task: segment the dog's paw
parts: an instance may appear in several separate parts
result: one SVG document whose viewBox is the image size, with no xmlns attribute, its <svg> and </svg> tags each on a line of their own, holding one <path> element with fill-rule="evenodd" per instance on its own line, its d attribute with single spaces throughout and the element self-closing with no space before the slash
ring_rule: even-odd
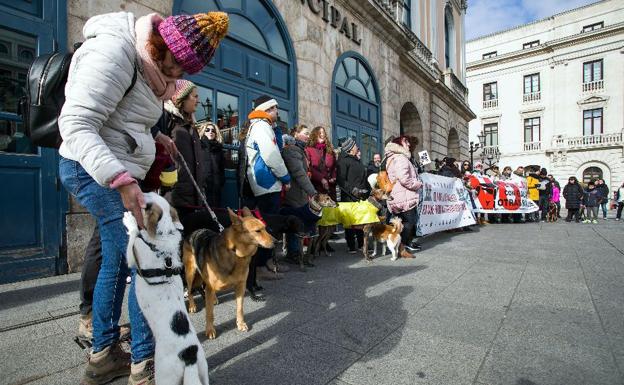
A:
<svg viewBox="0 0 624 385">
<path fill-rule="evenodd" d="M 390 260 L 393 261 L 395 261 L 399 258 L 396 256 L 392 256 Z"/>
<path fill-rule="evenodd" d="M 208 339 L 215 339 L 216 337 L 216 331 L 214 327 L 208 328 L 207 326 L 206 331 L 206 335 Z"/>
<path fill-rule="evenodd" d="M 195 304 L 189 304 L 188 308 L 188 312 L 191 313 L 195 313 L 197 312 L 197 308 Z"/>
<path fill-rule="evenodd" d="M 124 225 L 127 229 L 129 234 L 138 234 L 139 232 L 138 224 L 135 217 L 133 216 L 131 212 L 127 211 L 125 213 L 124 211 L 123 222 Z"/>
<path fill-rule="evenodd" d="M 247 324 L 243 321 L 241 322 L 237 322 L 237 327 L 239 331 L 247 332 L 249 330 Z"/>
<path fill-rule="evenodd" d="M 378 255 L 376 253 L 372 253 L 371 252 L 370 257 L 375 257 Z"/>
</svg>

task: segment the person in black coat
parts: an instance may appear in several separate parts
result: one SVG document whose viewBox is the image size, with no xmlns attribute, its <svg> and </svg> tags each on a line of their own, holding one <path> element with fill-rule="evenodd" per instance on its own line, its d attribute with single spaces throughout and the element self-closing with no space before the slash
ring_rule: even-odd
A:
<svg viewBox="0 0 624 385">
<path fill-rule="evenodd" d="M 608 206 L 609 198 L 609 193 L 610 191 L 604 180 L 605 179 L 598 179 L 596 182 L 596 189 L 600 192 L 601 198 L 599 203 L 602 210 L 603 215 L 603 219 L 607 219 Z"/>
<path fill-rule="evenodd" d="M 566 222 L 570 222 L 574 218 L 578 224 L 580 220 L 579 213 L 579 209 L 581 205 L 584 193 L 583 189 L 579 184 L 577 179 L 572 175 L 569 179 L 568 184 L 564 188 L 563 195 L 566 200 L 566 209 L 568 210 L 568 214 L 566 218 Z"/>
<path fill-rule="evenodd" d="M 349 137 L 342 141 L 341 148 L 341 153 L 337 162 L 337 183 L 340 189 L 341 202 L 354 202 L 367 199 L 369 193 L 366 167 L 357 159 L 356 155 L 359 149 L 354 139 Z M 349 253 L 356 253 L 358 248 L 363 247 L 363 234 L 362 230 L 345 229 L 345 237 L 348 245 Z M 356 246 L 356 236 L 357 238 L 357 249 Z"/>
<path fill-rule="evenodd" d="M 205 181 L 205 189 L 207 202 L 212 207 L 221 207 L 221 195 L 225 180 L 224 155 L 222 142 L 223 140 L 220 132 L 217 126 L 211 122 L 206 122 L 199 125 L 199 132 L 204 159 Z"/>
<path fill-rule="evenodd" d="M 456 159 L 449 157 L 445 157 L 443 160 L 443 164 L 438 171 L 438 175 L 447 177 L 456 178 L 462 178 L 462 174 L 461 172 L 455 163 Z"/>
</svg>

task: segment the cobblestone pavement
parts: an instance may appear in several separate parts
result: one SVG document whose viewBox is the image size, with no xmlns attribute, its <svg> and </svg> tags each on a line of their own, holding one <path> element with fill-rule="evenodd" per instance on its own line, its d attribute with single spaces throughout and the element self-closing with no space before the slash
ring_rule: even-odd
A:
<svg viewBox="0 0 624 385">
<path fill-rule="evenodd" d="M 246 334 L 235 330 L 235 306 L 231 292 L 224 294 L 215 310 L 218 339 L 209 341 L 203 337 L 204 311 L 192 316 L 208 356 L 211 384 L 321 384 L 344 385 L 386 384 L 571 385 L 623 384 L 624 378 L 624 223 L 607 220 L 596 225 L 557 223 L 489 225 L 470 232 L 438 234 L 425 239 L 423 251 L 414 259 L 391 262 L 388 255 L 366 264 L 356 255 L 346 254 L 345 243 L 335 243 L 336 255 L 317 259 L 317 266 L 304 273 L 294 268 L 280 281 L 262 281 L 268 301 L 259 304 L 245 300 L 246 320 L 252 329 Z M 77 384 L 84 368 L 85 355 L 71 339 L 77 326 L 78 275 L 74 274 L 0 286 L 0 384 Z M 114 383 L 126 384 L 125 378 Z"/>
</svg>

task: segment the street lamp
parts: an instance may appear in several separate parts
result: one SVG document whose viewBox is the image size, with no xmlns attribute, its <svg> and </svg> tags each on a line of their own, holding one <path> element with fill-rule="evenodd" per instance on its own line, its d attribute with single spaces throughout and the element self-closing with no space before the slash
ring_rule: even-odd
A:
<svg viewBox="0 0 624 385">
<path fill-rule="evenodd" d="M 473 154 L 481 148 L 485 147 L 485 136 L 482 131 L 477 135 L 479 142 L 479 143 L 470 142 L 470 147 L 469 149 L 471 166 L 472 168 L 474 164 L 474 156 Z"/>
<path fill-rule="evenodd" d="M 205 115 L 205 120 L 210 121 L 212 121 L 212 104 L 210 98 L 211 97 L 207 97 L 205 103 L 200 103 L 204 111 Z"/>
</svg>

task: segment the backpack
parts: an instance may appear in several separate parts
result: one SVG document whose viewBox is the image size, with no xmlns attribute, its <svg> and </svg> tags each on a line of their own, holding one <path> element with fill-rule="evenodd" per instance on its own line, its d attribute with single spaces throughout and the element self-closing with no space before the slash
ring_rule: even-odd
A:
<svg viewBox="0 0 624 385">
<path fill-rule="evenodd" d="M 391 160 L 386 163 L 387 159 L 385 157 L 380 166 L 380 170 L 377 176 L 377 187 L 383 191 L 388 195 L 393 190 L 394 183 L 390 181 L 387 171 L 387 168 L 391 162 Z"/>
<path fill-rule="evenodd" d="M 22 116 L 26 135 L 30 138 L 33 145 L 42 147 L 59 148 L 62 141 L 59 130 L 58 119 L 60 112 L 65 101 L 65 87 L 67 80 L 71 61 L 74 53 L 63 53 L 56 52 L 38 56 L 30 65 L 27 78 L 25 96 L 20 99 L 19 111 Z M 137 69 L 135 64 L 133 77 L 130 87 L 126 90 L 124 97 L 130 92 L 136 82 L 137 76 Z M 77 43 L 74 47 L 74 52 L 80 47 L 81 43 Z"/>
</svg>

